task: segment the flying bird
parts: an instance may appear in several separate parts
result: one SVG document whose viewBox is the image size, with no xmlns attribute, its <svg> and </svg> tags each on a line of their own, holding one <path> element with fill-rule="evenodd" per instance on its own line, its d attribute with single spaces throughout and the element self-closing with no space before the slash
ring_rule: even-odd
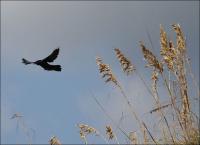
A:
<svg viewBox="0 0 200 145">
<path fill-rule="evenodd" d="M 35 64 L 40 66 L 44 69 L 50 71 L 61 71 L 61 66 L 59 65 L 53 65 L 49 64 L 49 63 L 54 61 L 57 57 L 59 53 L 59 48 L 56 49 L 47 57 L 41 60 L 38 60 L 34 62 L 29 61 L 23 58 L 22 59 L 22 63 L 24 63 L 26 65 L 31 64 Z"/>
</svg>

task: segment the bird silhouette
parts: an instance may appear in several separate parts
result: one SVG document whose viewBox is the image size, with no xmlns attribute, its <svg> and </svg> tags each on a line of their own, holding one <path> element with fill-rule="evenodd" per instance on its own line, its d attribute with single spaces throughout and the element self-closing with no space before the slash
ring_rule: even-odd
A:
<svg viewBox="0 0 200 145">
<path fill-rule="evenodd" d="M 49 63 L 54 61 L 57 57 L 59 53 L 59 48 L 56 49 L 47 57 L 41 60 L 38 60 L 34 62 L 29 61 L 23 58 L 22 59 L 22 63 L 24 63 L 26 65 L 31 64 L 35 64 L 41 66 L 44 70 L 53 71 L 61 71 L 61 66 L 59 65 L 50 65 Z"/>
</svg>

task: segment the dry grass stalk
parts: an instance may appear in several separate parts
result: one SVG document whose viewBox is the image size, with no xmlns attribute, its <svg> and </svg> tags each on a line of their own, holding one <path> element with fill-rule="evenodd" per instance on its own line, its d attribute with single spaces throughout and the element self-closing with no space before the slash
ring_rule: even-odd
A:
<svg viewBox="0 0 200 145">
<path fill-rule="evenodd" d="M 146 49 L 146 48 L 142 42 L 140 40 L 140 45 L 145 59 L 147 60 L 148 64 L 148 66 L 153 66 L 153 70 L 152 77 L 151 79 L 153 80 L 152 87 L 152 95 L 156 102 L 157 108 L 160 108 L 161 104 L 160 106 L 159 98 L 157 90 L 157 85 L 158 75 L 157 70 L 159 71 L 162 76 L 163 72 L 163 67 L 162 63 L 160 63 L 156 57 L 150 50 Z M 167 119 L 162 111 L 163 110 L 159 110 L 160 115 L 162 116 L 167 126 L 167 128 L 171 137 L 173 142 L 174 142 L 174 139 L 171 132 L 168 121 L 167 120 Z M 164 38 L 161 38 L 161 43 L 162 47 L 167 47 L 168 43 L 167 45 L 167 39 L 166 34 L 162 28 L 161 31 L 162 29 L 161 36 Z M 148 133 L 151 133 L 148 131 L 147 129 Z"/>
<path fill-rule="evenodd" d="M 187 60 L 186 57 L 186 45 L 184 35 L 179 24 L 173 24 L 172 27 L 176 34 L 176 46 L 175 48 L 171 40 L 169 43 L 169 49 L 166 50 L 162 49 L 163 50 L 161 54 L 163 57 L 165 61 L 165 62 L 170 70 L 173 70 L 175 77 L 177 78 L 178 86 L 182 102 L 181 105 L 181 111 L 179 111 L 179 109 L 173 101 L 174 96 L 172 94 L 170 89 L 167 84 L 167 82 L 164 78 L 163 76 L 162 76 L 164 80 L 168 91 L 171 97 L 173 107 L 174 107 L 177 118 L 181 128 L 186 136 L 184 136 L 184 138 L 187 137 L 186 141 L 190 140 L 189 133 L 191 129 L 192 125 L 192 119 L 191 121 L 192 116 L 190 108 L 190 104 L 189 99 L 187 82 L 186 75 L 186 68 L 185 64 Z M 163 46 L 161 42 L 161 44 L 161 49 Z M 162 37 L 164 37 L 164 35 L 159 36 Z M 161 38 L 161 40 L 165 40 L 163 39 Z"/>
<path fill-rule="evenodd" d="M 157 88 L 158 74 L 155 70 L 154 70 L 152 74 L 151 78 L 153 82 L 152 83 L 152 91 L 155 97 L 157 103 L 158 101 Z"/>
<path fill-rule="evenodd" d="M 90 134 L 94 134 L 96 136 L 100 136 L 106 143 L 107 145 L 108 142 L 104 136 L 98 131 L 97 132 L 97 128 L 96 130 L 95 128 L 85 124 L 79 124 L 77 125 L 80 130 L 79 134 L 80 132 L 80 138 L 84 140 L 85 144 L 87 144 L 87 141 L 86 136 Z"/>
<path fill-rule="evenodd" d="M 142 122 L 143 125 L 146 130 L 151 138 L 156 145 L 157 143 L 153 136 L 149 130 L 144 122 Z"/>
<path fill-rule="evenodd" d="M 143 53 L 146 60 L 147 60 L 150 65 L 150 66 L 154 66 L 154 68 L 151 79 L 152 79 L 153 83 L 152 84 L 152 93 L 148 88 L 148 87 L 143 79 L 142 78 L 140 79 L 144 82 L 145 86 L 153 97 L 156 103 L 157 107 L 157 108 L 161 108 L 161 105 L 159 101 L 159 98 L 157 90 L 158 73 L 156 70 L 158 70 L 162 73 L 163 72 L 162 63 L 159 63 L 155 56 L 154 57 L 153 53 L 146 49 L 144 45 L 143 45 L 141 41 Z M 172 140 L 174 140 L 168 124 L 168 122 L 164 114 L 161 109 L 158 109 L 159 113 L 160 113 L 161 117 L 163 117 L 166 124 L 169 132 L 171 136 Z M 163 45 L 167 45 L 165 41 L 165 44 L 163 41 Z"/>
<path fill-rule="evenodd" d="M 102 59 L 99 57 L 97 57 L 96 60 L 97 66 L 98 64 L 100 74 L 103 74 L 102 78 L 107 77 L 106 82 L 112 82 L 118 87 L 127 103 L 130 109 L 130 110 L 137 121 L 140 123 L 139 119 L 137 115 L 133 109 L 133 108 L 127 96 L 118 82 L 113 74 L 111 69 L 110 69 L 109 65 L 103 63 Z"/>
<path fill-rule="evenodd" d="M 114 134 L 112 130 L 111 126 L 106 126 L 106 134 L 107 134 L 109 139 L 112 140 L 114 138 Z"/>
<path fill-rule="evenodd" d="M 163 118 L 167 126 L 167 128 L 169 132 L 173 142 L 174 142 L 174 138 L 171 132 L 169 124 L 166 117 L 162 111 L 162 110 L 158 108 L 162 108 L 161 107 L 158 95 L 157 88 L 158 73 L 154 70 L 152 74 L 151 80 L 152 79 L 153 80 L 152 87 L 153 92 L 156 100 L 156 105 L 158 106 L 157 109 L 158 107 L 157 112 L 158 110 L 160 114 Z"/>
<path fill-rule="evenodd" d="M 125 57 L 125 55 L 121 53 L 120 49 L 118 48 L 113 49 L 115 50 L 116 54 L 117 57 L 121 65 L 124 72 L 128 74 L 126 75 L 128 75 L 134 71 L 135 69 L 135 67 L 134 67 L 129 59 Z"/>
<path fill-rule="evenodd" d="M 186 61 L 185 59 L 186 47 L 184 35 L 179 24 L 173 24 L 172 26 L 176 34 L 177 50 L 177 53 L 176 58 L 177 56 L 176 65 L 176 72 L 179 85 L 182 102 L 182 105 L 181 118 L 185 127 L 187 127 L 189 122 L 190 122 L 190 105 L 187 87 L 187 84 L 185 62 Z"/>
<path fill-rule="evenodd" d="M 129 136 L 124 129 L 119 126 L 112 118 L 107 112 L 105 109 L 97 99 L 98 98 L 93 97 L 95 101 L 97 104 L 97 106 L 98 104 L 101 109 L 105 114 L 112 122 L 121 132 L 122 133 L 126 136 L 124 137 L 128 137 L 126 138 L 129 139 Z M 119 143 L 117 139 L 116 134 L 115 136 L 116 140 L 118 143 L 119 145 Z"/>
<path fill-rule="evenodd" d="M 156 83 L 157 84 L 158 77 L 158 73 L 155 71 L 158 70 L 162 76 L 163 72 L 163 67 L 162 63 L 160 63 L 156 57 L 150 50 L 146 49 L 146 48 L 142 42 L 140 40 L 140 45 L 145 59 L 147 60 L 148 64 L 148 66 L 153 66 L 153 72 L 152 77 L 153 83 L 152 85 L 153 95 L 156 102 L 156 104 L 158 107 L 159 109 L 160 105 L 157 91 Z M 167 120 L 163 112 L 161 110 L 160 113 L 162 117 L 163 117 L 166 124 L 171 137 L 173 142 L 174 142 L 174 139 L 170 130 L 170 128 Z M 163 46 L 165 47 L 167 45 L 166 38 L 163 38 L 162 43 Z M 164 32 L 162 35 L 164 36 Z"/>
<path fill-rule="evenodd" d="M 146 59 L 148 63 L 147 68 L 149 66 L 153 66 L 155 70 L 156 69 L 159 70 L 160 74 L 161 73 L 163 72 L 163 68 L 162 64 L 161 64 L 153 53 L 145 47 L 142 41 L 140 41 L 140 45 L 145 59 Z"/>
<path fill-rule="evenodd" d="M 176 77 L 178 83 L 182 101 L 182 109 L 181 113 L 179 113 L 179 109 L 176 106 L 173 101 L 174 95 L 172 95 L 171 89 L 170 89 L 166 80 L 163 74 L 161 74 L 171 98 L 172 103 L 179 121 L 179 116 L 181 119 L 181 124 L 183 123 L 185 127 L 189 125 L 186 124 L 188 124 L 190 116 L 189 117 L 190 111 L 190 106 L 188 93 L 187 88 L 187 82 L 185 72 L 186 74 L 185 61 L 185 55 L 186 51 L 185 39 L 183 33 L 179 24 L 173 24 L 172 27 L 176 34 L 176 46 L 175 48 L 172 42 L 172 41 L 167 42 L 167 35 L 161 25 L 160 32 L 161 54 L 163 57 L 164 62 L 167 64 L 168 69 L 172 71 Z M 169 46 L 167 45 L 168 43 L 169 45 Z"/>
<path fill-rule="evenodd" d="M 189 69 L 189 73 L 194 83 L 194 85 L 197 89 L 197 94 L 199 98 L 200 96 L 200 92 L 199 83 L 198 85 L 196 78 L 195 80 L 196 76 L 195 78 L 193 71 L 192 73 L 192 69 L 190 59 L 187 55 L 186 58 L 187 56 L 186 61 L 189 67 L 188 71 Z"/>
<path fill-rule="evenodd" d="M 147 132 L 144 126 L 143 127 L 143 134 L 144 144 L 148 144 L 149 140 L 147 134 Z"/>
<path fill-rule="evenodd" d="M 180 86 L 181 84 L 180 89 L 182 101 L 182 105 L 181 116 L 185 125 L 186 127 L 187 125 L 185 124 L 187 124 L 189 120 L 188 121 L 190 112 L 190 107 L 189 98 L 187 90 L 187 83 L 185 81 L 185 77 L 181 75 L 180 77 L 179 75 Z"/>
<path fill-rule="evenodd" d="M 61 145 L 61 144 L 57 137 L 53 136 L 49 141 L 50 145 Z"/>
<path fill-rule="evenodd" d="M 115 77 L 112 72 L 112 71 L 109 66 L 108 64 L 104 64 L 101 58 L 99 57 L 97 57 L 96 60 L 97 66 L 98 64 L 100 74 L 102 74 L 102 78 L 106 78 L 105 82 L 107 83 L 108 82 L 112 82 L 116 85 L 118 85 L 118 83 Z"/>
<path fill-rule="evenodd" d="M 157 108 L 151 110 L 150 112 L 151 114 L 160 110 L 168 107 L 172 105 L 173 104 L 167 104 L 159 107 L 155 107 Z"/>
</svg>

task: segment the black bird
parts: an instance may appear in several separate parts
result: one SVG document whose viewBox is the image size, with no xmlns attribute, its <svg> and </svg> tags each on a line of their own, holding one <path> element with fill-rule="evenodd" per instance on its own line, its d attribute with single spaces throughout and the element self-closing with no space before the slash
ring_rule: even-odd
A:
<svg viewBox="0 0 200 145">
<path fill-rule="evenodd" d="M 22 63 L 24 63 L 26 65 L 31 64 L 35 64 L 40 66 L 44 69 L 50 71 L 54 71 L 52 70 L 57 71 L 61 71 L 61 66 L 59 65 L 50 65 L 49 62 L 53 62 L 57 57 L 59 53 L 59 48 L 56 49 L 47 57 L 41 60 L 38 60 L 34 62 L 29 61 L 23 58 L 22 59 Z"/>
</svg>

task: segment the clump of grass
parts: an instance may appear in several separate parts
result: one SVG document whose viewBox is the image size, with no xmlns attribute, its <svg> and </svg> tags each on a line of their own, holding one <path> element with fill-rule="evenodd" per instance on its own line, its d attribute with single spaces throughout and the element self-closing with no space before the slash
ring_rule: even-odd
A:
<svg viewBox="0 0 200 145">
<path fill-rule="evenodd" d="M 184 123 L 185 127 L 189 125 L 188 124 L 190 120 L 190 105 L 188 93 L 188 86 L 186 76 L 186 70 L 185 65 L 186 57 L 185 59 L 186 52 L 186 48 L 185 39 L 181 28 L 179 24 L 173 24 L 172 26 L 176 34 L 176 40 L 177 58 L 176 65 L 177 69 L 176 70 L 177 78 L 179 85 L 180 92 L 182 101 L 181 118 Z"/>
<path fill-rule="evenodd" d="M 100 136 L 107 144 L 108 142 L 106 139 L 97 129 L 86 124 L 78 124 L 77 127 L 81 130 L 79 132 L 81 140 L 82 139 L 83 139 L 85 144 L 88 144 L 87 139 L 86 140 L 87 135 L 92 134 L 96 136 Z"/>
<path fill-rule="evenodd" d="M 186 47 L 185 38 L 182 30 L 179 24 L 172 24 L 172 28 L 174 31 L 176 35 L 176 47 L 171 40 L 168 42 L 166 33 L 161 26 L 160 31 L 161 50 L 161 54 L 163 57 L 164 62 L 167 66 L 170 72 L 172 72 L 176 79 L 177 85 L 178 83 L 179 94 L 181 101 L 181 108 L 176 107 L 175 104 L 172 105 L 176 108 L 177 115 L 177 118 L 180 118 L 180 124 L 187 135 L 186 135 L 188 139 L 185 140 L 189 140 L 189 133 L 188 135 L 189 130 L 187 129 L 191 128 L 192 124 L 191 115 L 190 99 L 188 93 L 188 84 L 186 76 L 186 60 L 187 62 L 186 55 Z M 169 92 L 172 97 L 172 92 L 168 86 L 166 86 Z M 168 44 L 170 45 L 165 45 Z"/>
<path fill-rule="evenodd" d="M 167 34 L 161 24 L 160 27 L 160 47 L 161 45 L 160 55 L 162 56 L 162 60 L 160 62 L 157 58 L 153 53 L 153 52 L 146 48 L 146 47 L 142 41 L 140 41 L 140 46 L 145 59 L 147 63 L 146 67 L 150 67 L 153 69 L 151 78 L 152 82 L 151 90 L 140 74 L 139 76 L 145 85 L 148 91 L 153 97 L 156 103 L 157 107 L 150 111 L 151 115 L 154 112 L 159 112 L 160 116 L 164 119 L 164 123 L 165 123 L 168 131 L 167 132 L 163 125 L 160 129 L 163 134 L 157 138 L 165 143 L 176 144 L 199 144 L 199 129 L 197 125 L 199 121 L 194 119 L 195 118 L 191 110 L 191 106 L 190 99 L 188 91 L 188 82 L 186 76 L 187 71 L 186 63 L 188 60 L 186 57 L 186 48 L 185 37 L 183 32 L 179 24 L 173 24 L 172 27 L 176 35 L 176 45 L 174 45 L 172 40 L 168 38 Z M 100 73 L 103 73 L 103 77 L 108 76 L 107 82 L 111 81 L 120 89 L 122 94 L 126 100 L 131 111 L 132 109 L 132 105 L 116 78 L 113 74 L 108 65 L 103 64 L 101 59 L 97 58 L 97 63 L 99 67 Z M 119 48 L 115 48 L 114 50 L 119 61 L 123 71 L 128 75 L 137 69 L 133 66 L 130 60 L 121 52 Z M 140 127 L 143 132 L 143 143 L 151 143 L 148 138 L 149 136 L 155 144 L 159 144 L 159 142 L 152 134 L 147 126 L 137 115 L 134 111 L 132 111 L 133 115 L 139 123 Z M 161 105 L 157 86 L 157 82 L 159 78 L 159 73 L 164 83 L 164 88 L 168 91 L 169 95 L 170 101 L 167 105 Z M 175 119 L 169 118 L 171 117 L 165 115 L 163 109 L 170 106 L 172 107 L 170 114 L 175 117 Z M 129 135 L 129 140 L 134 144 L 138 143 L 138 137 L 133 133 Z M 165 76 L 166 72 L 167 73 L 171 74 L 168 81 Z M 175 83 L 171 86 L 171 82 Z M 181 101 L 177 101 L 179 98 Z M 135 72 L 139 75 L 140 73 Z M 174 80 L 169 80 L 172 78 Z M 167 70 L 165 67 L 166 64 Z M 174 85 L 176 82 L 177 85 Z"/>
<path fill-rule="evenodd" d="M 93 134 L 98 135 L 98 133 L 96 129 L 88 125 L 84 124 L 79 124 L 77 125 L 80 130 L 79 134 L 80 132 L 80 138 L 84 140 L 85 144 L 87 144 L 87 141 L 86 136 L 90 134 Z"/>
</svg>

